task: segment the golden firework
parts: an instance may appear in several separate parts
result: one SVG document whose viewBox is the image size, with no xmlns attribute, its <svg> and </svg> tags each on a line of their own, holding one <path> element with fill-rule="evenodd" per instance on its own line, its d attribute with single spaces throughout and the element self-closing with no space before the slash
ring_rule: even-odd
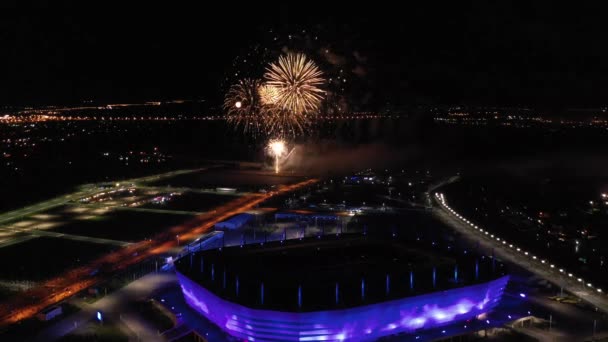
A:
<svg viewBox="0 0 608 342">
<path fill-rule="evenodd" d="M 322 73 L 312 60 L 300 53 L 287 53 L 268 66 L 264 75 L 265 81 L 250 79 L 243 79 L 229 89 L 226 95 L 223 106 L 227 117 L 227 121 L 237 127 L 242 127 L 245 132 L 251 132 L 255 134 L 272 135 L 283 137 L 303 133 L 318 112 L 325 93 L 320 87 L 325 81 Z"/>
<path fill-rule="evenodd" d="M 278 89 L 275 87 L 267 84 L 263 84 L 258 87 L 258 93 L 260 100 L 260 102 L 264 105 L 276 105 L 279 95 Z"/>
<path fill-rule="evenodd" d="M 287 150 L 285 141 L 281 139 L 274 139 L 268 142 L 267 148 L 270 154 L 274 157 L 275 161 L 274 165 L 275 169 L 275 173 L 279 173 L 279 162 L 280 158 L 286 154 Z"/>
<path fill-rule="evenodd" d="M 226 112 L 227 121 L 237 127 L 242 127 L 245 132 L 252 132 L 257 133 L 265 127 L 263 115 L 264 111 L 261 110 L 258 92 L 258 88 L 263 83 L 258 80 L 252 79 L 243 79 L 230 87 L 225 97 L 223 107 Z"/>
<path fill-rule="evenodd" d="M 276 93 L 276 97 L 275 106 L 282 111 L 286 111 L 293 116 L 300 116 L 308 114 L 316 114 L 319 108 L 325 92 L 320 88 L 324 82 L 323 74 L 313 61 L 305 55 L 301 53 L 288 53 L 279 57 L 278 61 L 269 65 L 266 69 L 264 77 L 266 81 L 266 86 L 271 87 Z"/>
</svg>

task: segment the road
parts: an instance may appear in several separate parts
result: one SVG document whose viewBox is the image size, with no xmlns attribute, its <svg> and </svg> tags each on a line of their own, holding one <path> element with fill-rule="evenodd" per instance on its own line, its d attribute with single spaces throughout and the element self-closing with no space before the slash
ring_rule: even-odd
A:
<svg viewBox="0 0 608 342">
<path fill-rule="evenodd" d="M 173 227 L 149 240 L 138 242 L 98 258 L 87 265 L 70 270 L 54 278 L 44 282 L 32 289 L 12 297 L 0 305 L 0 326 L 5 326 L 33 316 L 43 309 L 58 303 L 70 297 L 74 294 L 86 289 L 106 279 L 111 275 L 137 264 L 151 257 L 168 252 L 176 247 L 178 242 L 175 237 L 179 235 L 181 241 L 192 241 L 202 234 L 211 230 L 215 224 L 244 211 L 249 210 L 273 196 L 287 193 L 316 183 L 317 179 L 311 179 L 290 185 L 280 186 L 277 190 L 264 194 L 256 194 L 240 197 L 216 208 L 211 212 L 203 214 L 184 224 Z M 99 270 L 94 276 L 90 275 L 95 270 Z"/>
<path fill-rule="evenodd" d="M 165 214 L 182 215 L 201 215 L 206 212 L 188 211 L 180 210 L 158 209 L 146 208 L 134 207 L 130 207 L 118 205 L 109 205 L 102 203 L 87 204 L 77 203 L 71 203 L 71 205 L 79 207 L 92 208 L 106 209 L 126 211 L 144 212 L 153 213 Z"/>
<path fill-rule="evenodd" d="M 23 219 L 31 215 L 41 213 L 57 207 L 75 202 L 82 198 L 94 196 L 108 191 L 107 184 L 104 188 L 97 184 L 87 184 L 79 187 L 78 191 L 51 199 L 18 209 L 0 214 L 0 225 L 6 224 Z M 117 182 L 119 184 L 136 184 L 154 181 L 179 175 L 203 171 L 216 166 L 210 166 L 210 167 L 194 169 L 178 170 L 170 172 L 137 178 L 129 179 Z M 2 246 L 7 246 L 24 241 L 18 234 L 14 237 L 9 236 L 3 237 L 1 242 Z M 66 234 L 64 238 L 70 238 Z"/>
<path fill-rule="evenodd" d="M 480 246 L 488 250 L 493 250 L 496 256 L 509 262 L 520 266 L 531 273 L 543 278 L 552 283 L 558 287 L 562 287 L 567 291 L 574 294 L 578 297 L 593 305 L 604 312 L 608 312 L 608 299 L 602 290 L 593 288 L 582 279 L 578 278 L 572 273 L 566 270 L 560 269 L 546 260 L 541 260 L 532 255 L 532 253 L 520 249 L 512 242 L 507 242 L 496 236 L 490 234 L 481 227 L 477 226 L 453 210 L 448 204 L 445 194 L 441 195 L 435 193 L 432 197 L 436 206 L 434 213 L 439 219 L 455 230 L 474 241 L 478 241 Z"/>
<path fill-rule="evenodd" d="M 71 240 L 88 242 L 92 243 L 112 245 L 122 247 L 130 245 L 131 243 L 122 241 L 109 239 L 90 237 L 86 236 L 62 233 L 50 231 L 31 229 L 22 229 L 16 228 L 0 227 L 0 231 L 7 231 L 15 233 L 20 233 L 27 234 L 6 241 L 0 244 L 0 247 L 8 246 L 17 243 L 14 241 L 23 242 L 36 237 L 50 237 L 67 239 Z"/>
<path fill-rule="evenodd" d="M 45 211 L 77 200 L 81 198 L 88 197 L 108 191 L 106 189 L 102 189 L 98 186 L 93 184 L 89 184 L 81 186 L 79 191 L 64 195 L 15 210 L 0 214 L 0 224 L 2 224 L 23 218 L 27 216 Z M 170 172 L 137 178 L 129 179 L 118 182 L 119 183 L 135 184 L 149 182 L 184 174 L 199 172 L 209 168 L 200 168 L 198 169 L 177 170 Z"/>
<path fill-rule="evenodd" d="M 206 194 L 220 195 L 235 196 L 240 196 L 251 195 L 251 192 L 231 191 L 218 191 L 214 189 L 195 188 L 187 187 L 181 187 L 159 186 L 138 186 L 137 188 L 142 190 L 146 190 L 164 192 L 186 192 Z"/>
<path fill-rule="evenodd" d="M 161 341 L 165 339 L 159 337 L 156 330 L 141 319 L 138 314 L 129 311 L 127 304 L 131 302 L 148 298 L 154 293 L 168 286 L 176 286 L 177 281 L 175 275 L 171 273 L 154 273 L 145 276 L 135 281 L 113 293 L 91 304 L 83 304 L 81 310 L 60 320 L 38 333 L 37 337 L 32 340 L 37 341 L 51 341 L 56 340 L 68 334 L 89 321 L 94 317 L 97 311 L 102 312 L 104 317 L 111 318 L 115 321 L 121 320 L 137 337 L 144 341 Z"/>
<path fill-rule="evenodd" d="M 78 191 L 15 210 L 0 214 L 0 229 L 4 233 L 0 241 L 0 247 L 4 247 L 29 240 L 39 236 L 50 236 L 91 242 L 123 246 L 129 243 L 124 242 L 104 239 L 90 239 L 86 237 L 66 234 L 48 233 L 42 232 L 38 230 L 18 229 L 13 226 L 6 226 L 2 227 L 2 225 L 21 220 L 33 215 L 44 212 L 57 207 L 75 203 L 82 198 L 94 196 L 109 191 L 108 184 L 104 183 L 98 184 L 88 184 L 80 186 Z M 200 172 L 217 166 L 211 166 L 206 168 L 179 170 L 138 178 L 129 179 L 118 182 L 118 184 L 137 185 L 148 182 L 190 173 Z M 116 186 L 116 181 L 111 184 Z"/>
<path fill-rule="evenodd" d="M 16 236 L 12 238 L 4 240 L 5 241 L 0 242 L 0 248 L 7 247 L 16 244 L 20 243 L 36 238 L 36 236 L 28 235 L 19 235 L 21 236 Z"/>
</svg>

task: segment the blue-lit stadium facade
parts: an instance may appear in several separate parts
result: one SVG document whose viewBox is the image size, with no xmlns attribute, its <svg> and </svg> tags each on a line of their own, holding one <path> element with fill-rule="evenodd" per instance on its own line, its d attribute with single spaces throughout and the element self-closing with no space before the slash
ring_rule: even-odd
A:
<svg viewBox="0 0 608 342">
<path fill-rule="evenodd" d="M 192 308 L 232 336 L 251 341 L 338 341 L 355 340 L 359 341 L 374 340 L 381 337 L 401 333 L 411 333 L 422 330 L 431 329 L 475 318 L 492 310 L 499 302 L 508 281 L 508 275 L 483 283 L 399 299 L 345 309 L 309 312 L 290 312 L 265 310 L 249 308 L 221 298 L 178 271 L 177 274 L 185 300 Z"/>
</svg>

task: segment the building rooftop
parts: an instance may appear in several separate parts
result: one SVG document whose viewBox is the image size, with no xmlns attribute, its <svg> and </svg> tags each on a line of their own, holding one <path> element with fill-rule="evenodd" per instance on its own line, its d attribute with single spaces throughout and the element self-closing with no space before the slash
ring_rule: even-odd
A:
<svg viewBox="0 0 608 342">
<path fill-rule="evenodd" d="M 313 238 L 232 247 L 204 251 L 186 256 L 176 262 L 177 270 L 200 284 L 220 297 L 249 307 L 289 311 L 311 311 L 343 308 L 369 304 L 480 283 L 497 278 L 505 273 L 501 264 L 492 265 L 492 259 L 475 253 L 423 242 L 415 242 L 398 239 L 345 234 L 340 236 L 325 236 L 321 239 Z"/>
</svg>

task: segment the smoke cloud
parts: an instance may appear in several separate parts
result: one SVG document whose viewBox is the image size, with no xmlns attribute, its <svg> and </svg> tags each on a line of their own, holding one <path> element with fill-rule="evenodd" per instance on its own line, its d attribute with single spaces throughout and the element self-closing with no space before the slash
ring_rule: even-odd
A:
<svg viewBox="0 0 608 342">
<path fill-rule="evenodd" d="M 414 158 L 419 154 L 413 149 L 392 147 L 382 143 L 361 144 L 356 146 L 337 143 L 334 141 L 321 141 L 295 145 L 293 153 L 283 162 L 282 169 L 302 173 L 307 173 L 317 175 L 323 175 L 357 171 L 372 168 L 374 169 L 396 167 Z"/>
</svg>

